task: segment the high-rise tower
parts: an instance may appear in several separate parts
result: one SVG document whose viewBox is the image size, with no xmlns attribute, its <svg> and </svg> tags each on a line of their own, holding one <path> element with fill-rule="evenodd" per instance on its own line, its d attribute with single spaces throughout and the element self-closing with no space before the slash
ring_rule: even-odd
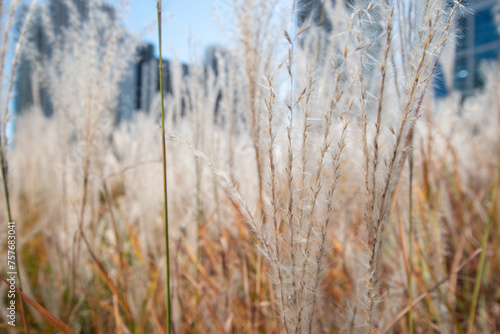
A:
<svg viewBox="0 0 500 334">
<path fill-rule="evenodd" d="M 455 89 L 460 91 L 466 96 L 473 95 L 475 88 L 481 88 L 484 84 L 480 69 L 481 64 L 487 61 L 498 61 L 500 53 L 500 38 L 499 23 L 495 18 L 495 12 L 500 9 L 498 0 L 468 0 L 466 6 L 470 9 L 463 12 L 458 20 L 458 31 L 455 62 L 453 74 L 453 85 Z"/>
</svg>

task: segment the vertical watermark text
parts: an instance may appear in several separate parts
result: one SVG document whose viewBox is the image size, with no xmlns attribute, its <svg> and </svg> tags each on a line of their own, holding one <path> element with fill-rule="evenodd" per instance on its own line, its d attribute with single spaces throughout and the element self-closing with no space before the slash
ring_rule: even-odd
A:
<svg viewBox="0 0 500 334">
<path fill-rule="evenodd" d="M 16 259 L 16 226 L 15 222 L 8 222 L 7 245 L 7 281 L 9 284 L 8 295 L 7 293 L 8 301 L 7 312 L 8 324 L 12 326 L 16 326 L 16 302 L 15 298 L 16 292 L 17 272 Z"/>
</svg>

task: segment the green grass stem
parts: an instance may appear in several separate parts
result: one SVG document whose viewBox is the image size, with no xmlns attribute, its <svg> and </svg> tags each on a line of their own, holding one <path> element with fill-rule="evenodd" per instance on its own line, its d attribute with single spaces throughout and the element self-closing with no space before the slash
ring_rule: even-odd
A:
<svg viewBox="0 0 500 334">
<path fill-rule="evenodd" d="M 162 138 L 162 149 L 163 181 L 164 202 L 165 224 L 166 262 L 166 318 L 166 333 L 170 334 L 171 330 L 171 316 L 170 293 L 170 281 L 169 258 L 169 239 L 168 216 L 167 178 L 166 153 L 166 148 L 164 106 L 163 78 L 162 69 L 162 52 L 161 21 L 161 0 L 157 0 L 157 5 L 158 34 L 159 42 L 159 79 L 161 102 L 161 116 Z"/>
<path fill-rule="evenodd" d="M 410 146 L 409 161 L 409 255 L 408 253 L 409 259 L 408 263 L 409 267 L 408 283 L 409 305 L 410 306 L 409 313 L 409 333 L 412 334 L 414 333 L 414 327 L 413 302 L 413 290 L 412 288 L 413 282 L 413 228 L 414 230 L 413 223 L 413 166 L 414 168 L 413 146 Z"/>
</svg>

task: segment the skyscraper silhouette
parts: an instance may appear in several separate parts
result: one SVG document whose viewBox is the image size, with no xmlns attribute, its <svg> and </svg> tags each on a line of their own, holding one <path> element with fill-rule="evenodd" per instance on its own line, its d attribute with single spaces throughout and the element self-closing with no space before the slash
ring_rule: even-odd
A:
<svg viewBox="0 0 500 334">
<path fill-rule="evenodd" d="M 481 88 L 484 84 L 482 75 L 480 70 L 481 64 L 487 61 L 498 61 L 500 53 L 500 40 L 499 23 L 495 18 L 495 12 L 500 4 L 497 0 L 468 0 L 465 5 L 471 10 L 463 11 L 458 20 L 458 30 L 454 71 L 453 72 L 453 84 L 454 88 L 460 91 L 466 96 L 472 95 L 477 88 Z"/>
</svg>

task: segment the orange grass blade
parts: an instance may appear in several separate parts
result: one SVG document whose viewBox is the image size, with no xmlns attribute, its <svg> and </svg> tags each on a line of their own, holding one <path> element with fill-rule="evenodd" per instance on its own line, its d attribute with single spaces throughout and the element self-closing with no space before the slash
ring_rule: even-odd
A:
<svg viewBox="0 0 500 334">
<path fill-rule="evenodd" d="M 220 321 L 216 315 L 213 309 L 210 305 L 206 299 L 205 298 L 205 302 L 207 309 L 207 310 L 215 325 L 218 330 L 221 334 L 225 334 L 225 330 Z"/>
<path fill-rule="evenodd" d="M 66 334 L 77 334 L 71 328 L 62 322 L 53 315 L 43 307 L 35 301 L 26 295 L 16 287 L 15 289 L 18 295 L 25 301 L 29 304 L 44 318 L 54 327 L 58 329 L 61 333 Z M 9 284 L 4 277 L 0 278 L 9 286 Z"/>
<path fill-rule="evenodd" d="M 159 294 L 158 287 L 160 283 L 161 276 L 159 271 L 155 270 L 152 275 L 151 284 L 148 289 L 147 296 L 146 300 L 148 301 L 146 307 L 145 305 L 146 310 L 138 329 L 137 333 L 139 334 L 144 333 L 146 327 L 152 314 L 152 310 L 150 309 L 150 305 L 155 303 L 152 302 L 160 298 L 156 297 Z"/>
<path fill-rule="evenodd" d="M 446 282 L 454 275 L 458 274 L 459 271 L 479 254 L 481 253 L 482 249 L 480 248 L 474 251 L 469 258 L 460 265 L 456 270 L 440 281 L 435 285 L 415 298 L 413 301 L 412 307 L 415 307 L 417 304 L 441 285 Z M 383 334 L 388 333 L 397 323 L 399 321 L 409 312 L 411 306 L 407 306 L 397 315 L 389 325 L 385 327 L 385 329 L 380 333 Z"/>
<path fill-rule="evenodd" d="M 123 332 L 121 322 L 122 322 L 119 310 L 118 301 L 116 295 L 113 295 L 113 299 L 112 297 L 113 303 L 113 315 L 115 320 L 116 330 L 116 334 L 123 334 Z"/>
<path fill-rule="evenodd" d="M 114 284 L 112 280 L 107 273 L 104 267 L 95 254 L 90 245 L 83 231 L 80 231 L 85 244 L 90 255 L 94 261 L 98 268 L 106 283 L 110 289 L 113 294 L 117 296 L 119 303 L 123 308 L 128 317 L 132 318 L 132 313 L 126 300 L 124 300 L 115 284 Z"/>
</svg>

